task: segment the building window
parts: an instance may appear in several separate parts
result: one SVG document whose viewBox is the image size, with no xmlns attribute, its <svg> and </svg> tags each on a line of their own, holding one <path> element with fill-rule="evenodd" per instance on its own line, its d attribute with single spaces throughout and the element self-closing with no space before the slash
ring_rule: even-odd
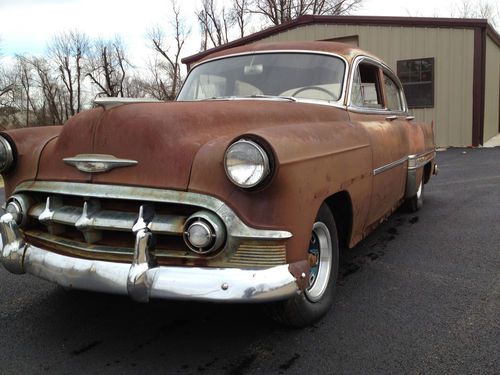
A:
<svg viewBox="0 0 500 375">
<path fill-rule="evenodd" d="M 422 58 L 424 59 L 403 60 L 397 61 L 397 74 L 403 86 L 407 102 L 409 108 L 429 108 L 434 107 L 434 58 Z"/>
</svg>

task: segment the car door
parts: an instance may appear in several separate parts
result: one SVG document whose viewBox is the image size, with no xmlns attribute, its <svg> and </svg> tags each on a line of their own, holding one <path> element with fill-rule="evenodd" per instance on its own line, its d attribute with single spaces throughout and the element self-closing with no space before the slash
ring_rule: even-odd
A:
<svg viewBox="0 0 500 375">
<path fill-rule="evenodd" d="M 408 138 L 404 104 L 395 79 L 390 76 L 387 69 L 374 59 L 363 57 L 355 61 L 348 104 L 350 119 L 365 129 L 370 139 L 372 151 L 372 164 L 370 173 L 372 177 L 372 187 L 370 207 L 366 223 L 365 231 L 368 231 L 382 219 L 396 208 L 403 197 L 407 172 Z"/>
</svg>

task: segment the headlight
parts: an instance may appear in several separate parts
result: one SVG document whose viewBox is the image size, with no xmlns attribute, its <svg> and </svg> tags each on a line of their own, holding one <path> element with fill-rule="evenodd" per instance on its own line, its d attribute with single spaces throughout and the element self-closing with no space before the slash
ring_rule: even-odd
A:
<svg viewBox="0 0 500 375">
<path fill-rule="evenodd" d="M 14 160 L 14 156 L 12 148 L 8 141 L 4 138 L 5 137 L 0 136 L 0 173 L 2 173 L 10 168 L 13 164 Z"/>
<path fill-rule="evenodd" d="M 244 139 L 240 139 L 228 147 L 225 156 L 225 170 L 228 177 L 235 185 L 244 188 L 251 188 L 256 186 L 262 182 L 270 173 L 270 164 L 268 155 L 260 145 L 253 141 Z"/>
</svg>

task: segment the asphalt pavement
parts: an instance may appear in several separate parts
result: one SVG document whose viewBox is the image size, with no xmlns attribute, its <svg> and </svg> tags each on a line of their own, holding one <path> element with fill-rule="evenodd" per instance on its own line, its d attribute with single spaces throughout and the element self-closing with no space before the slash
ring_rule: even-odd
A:
<svg viewBox="0 0 500 375">
<path fill-rule="evenodd" d="M 339 374 L 397 373 L 424 374 L 499 374 L 500 368 L 500 147 L 490 149 L 451 149 L 437 154 L 440 172 L 426 187 L 424 208 L 416 214 L 397 212 L 355 248 L 342 254 L 341 276 L 333 309 L 323 320 L 311 327 L 299 330 L 281 327 L 266 318 L 259 305 L 231 305 L 154 301 L 149 304 L 133 303 L 129 298 L 81 292 L 70 292 L 29 275 L 15 276 L 0 267 L 0 374 L 78 374 L 82 373 L 115 374 Z"/>
</svg>

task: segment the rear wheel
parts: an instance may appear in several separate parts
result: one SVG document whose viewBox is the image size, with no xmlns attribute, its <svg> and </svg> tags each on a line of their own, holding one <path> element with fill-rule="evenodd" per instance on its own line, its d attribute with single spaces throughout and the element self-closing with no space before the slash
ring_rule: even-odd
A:
<svg viewBox="0 0 500 375">
<path fill-rule="evenodd" d="M 308 256 L 310 268 L 309 284 L 307 288 L 303 293 L 299 294 L 288 300 L 272 305 L 272 313 L 274 319 L 286 325 L 298 327 L 303 327 L 311 324 L 318 320 L 328 312 L 333 303 L 338 272 L 339 254 L 337 233 L 334 219 L 330 210 L 325 203 L 320 208 L 313 226 L 308 252 Z"/>
<path fill-rule="evenodd" d="M 424 188 L 423 177 L 419 185 L 417 192 L 415 195 L 407 199 L 405 203 L 407 211 L 412 213 L 416 212 L 423 206 L 424 198 L 423 196 L 424 192 Z"/>
</svg>

